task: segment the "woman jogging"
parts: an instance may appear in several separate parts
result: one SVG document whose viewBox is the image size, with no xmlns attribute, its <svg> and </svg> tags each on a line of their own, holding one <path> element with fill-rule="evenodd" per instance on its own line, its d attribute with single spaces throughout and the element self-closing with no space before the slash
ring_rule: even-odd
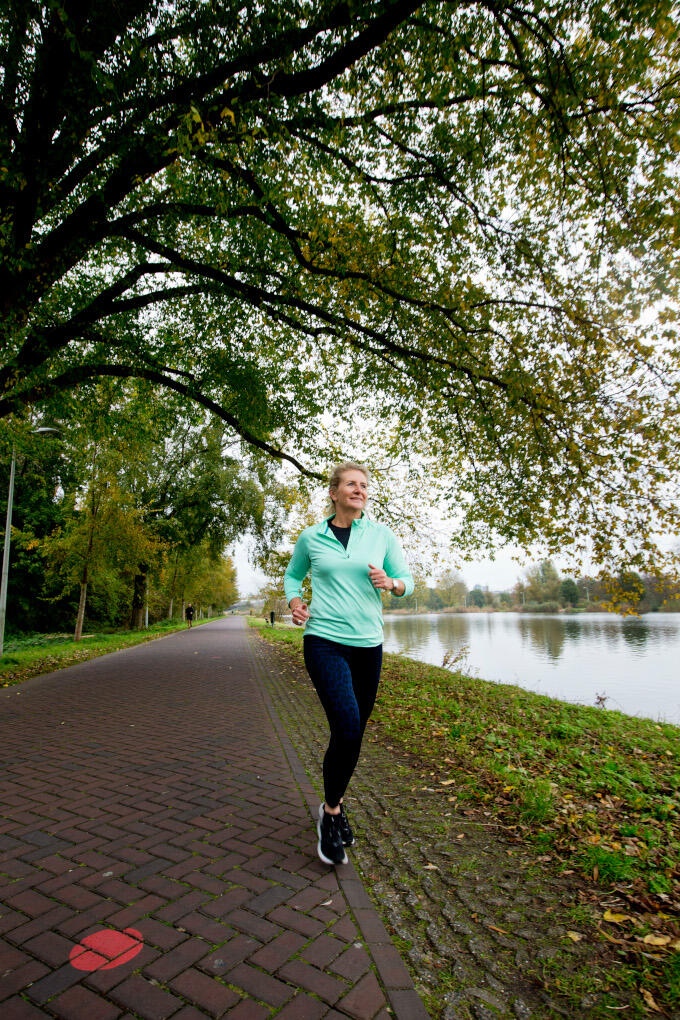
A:
<svg viewBox="0 0 680 1020">
<path fill-rule="evenodd" d="M 380 589 L 402 597 L 413 592 L 413 581 L 396 536 L 386 525 L 371 521 L 365 514 L 369 479 L 365 467 L 347 461 L 334 468 L 328 487 L 334 513 L 322 522 L 306 528 L 299 537 L 284 577 L 285 592 L 295 625 L 306 625 L 304 640 L 305 665 L 325 711 L 330 726 L 330 741 L 323 761 L 324 801 L 320 806 L 317 826 L 319 859 L 328 864 L 347 863 L 345 847 L 353 844 L 354 837 L 343 806 L 343 797 L 358 760 L 364 731 L 376 699 L 382 660 L 382 607 Z M 313 596 L 309 609 L 303 599 L 301 584 L 311 569 Z"/>
</svg>

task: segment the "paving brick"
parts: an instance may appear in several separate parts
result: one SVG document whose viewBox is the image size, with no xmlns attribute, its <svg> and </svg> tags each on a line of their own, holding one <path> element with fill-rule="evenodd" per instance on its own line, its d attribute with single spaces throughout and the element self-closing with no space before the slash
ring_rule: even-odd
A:
<svg viewBox="0 0 680 1020">
<path fill-rule="evenodd" d="M 147 1020 L 166 1020 L 182 1006 L 182 1001 L 175 996 L 157 987 L 138 975 L 129 978 L 112 990 L 111 998 L 125 1008 Z"/>
<path fill-rule="evenodd" d="M 98 894 L 109 899 L 113 899 L 124 905 L 130 905 L 135 903 L 144 897 L 144 892 L 140 890 L 135 886 L 116 878 L 111 878 L 106 880 L 98 886 Z"/>
<path fill-rule="evenodd" d="M 48 973 L 48 968 L 39 962 L 32 960 L 0 976 L 0 1002 L 11 997 Z"/>
<path fill-rule="evenodd" d="M 202 908 L 202 912 L 212 917 L 222 918 L 233 910 L 241 906 L 252 898 L 249 890 L 235 888 L 208 903 Z"/>
<path fill-rule="evenodd" d="M 234 928 L 217 921 L 210 919 L 199 913 L 194 912 L 179 919 L 176 925 L 177 930 L 181 932 L 185 931 L 195 935 L 214 945 L 223 943 L 234 935 Z"/>
<path fill-rule="evenodd" d="M 330 964 L 330 969 L 334 972 L 353 982 L 357 982 L 371 967 L 371 961 L 369 955 L 363 948 L 353 945 L 348 948 Z"/>
<path fill-rule="evenodd" d="M 6 901 L 7 905 L 11 908 L 19 911 L 33 918 L 51 911 L 55 905 L 53 900 L 34 891 L 26 891 L 15 896 L 10 896 Z"/>
<path fill-rule="evenodd" d="M 382 1006 L 386 1005 L 385 998 L 374 974 L 370 971 L 353 987 L 351 991 L 336 1003 L 338 1010 L 347 1014 L 355 1020 L 371 1020 Z"/>
<path fill-rule="evenodd" d="M 372 909 L 358 909 L 353 911 L 353 913 L 363 937 L 370 942 L 375 943 L 379 943 L 390 944 L 390 940 L 383 923 L 374 910 Z"/>
<path fill-rule="evenodd" d="M 76 944 L 71 940 L 67 939 L 55 932 L 46 931 L 25 943 L 25 948 L 35 957 L 52 967 L 59 967 L 68 961 L 71 952 Z"/>
<path fill-rule="evenodd" d="M 221 880 L 205 874 L 199 871 L 193 871 L 184 876 L 183 882 L 195 889 L 199 889 L 213 896 L 220 896 L 224 894 L 229 890 L 231 883 Z"/>
<path fill-rule="evenodd" d="M 179 899 L 159 910 L 155 910 L 155 915 L 158 919 L 172 923 L 176 921 L 183 916 L 201 906 L 210 900 L 210 896 L 197 891 L 192 891 Z"/>
<path fill-rule="evenodd" d="M 393 1011 L 394 1017 L 398 1020 L 430 1020 L 430 1016 L 423 1005 L 422 1001 L 413 989 L 407 990 L 391 990 L 389 993 L 389 1001 Z"/>
<path fill-rule="evenodd" d="M 249 902 L 248 908 L 254 912 L 264 915 L 269 914 L 273 909 L 290 900 L 291 894 L 291 890 L 282 886 L 275 886 L 256 897 Z"/>
<path fill-rule="evenodd" d="M 7 941 L 14 942 L 18 946 L 44 931 L 50 931 L 54 928 L 61 928 L 61 925 L 67 925 L 74 923 L 76 919 L 85 916 L 74 913 L 66 907 L 54 907 L 52 910 L 20 925 L 7 932 Z M 75 926 L 80 927 L 80 921 Z"/>
<path fill-rule="evenodd" d="M 291 960 L 279 969 L 278 976 L 289 983 L 317 996 L 332 1005 L 347 991 L 347 983 L 340 980 L 300 960 Z"/>
<path fill-rule="evenodd" d="M 242 1000 L 239 1004 L 229 1011 L 227 1015 L 230 1020 L 264 1020 L 272 1015 L 271 1009 L 259 1003 L 249 1000 Z M 282 1015 L 277 1012 L 277 1016 Z"/>
<path fill-rule="evenodd" d="M 198 966 L 207 973 L 222 976 L 230 971 L 238 964 L 251 957 L 254 952 L 260 948 L 261 944 L 257 941 L 247 936 L 241 934 L 200 960 Z"/>
<path fill-rule="evenodd" d="M 207 945 L 199 939 L 189 938 L 174 949 L 166 953 L 144 968 L 145 974 L 153 979 L 166 983 L 184 970 L 193 965 L 196 961 L 205 956 Z"/>
<path fill-rule="evenodd" d="M 269 916 L 269 920 L 276 922 L 285 928 L 291 928 L 309 937 L 313 937 L 319 935 L 324 929 L 324 925 L 319 921 L 285 906 L 281 906 L 270 912 Z"/>
<path fill-rule="evenodd" d="M 345 942 L 324 933 L 301 950 L 300 955 L 306 960 L 313 965 L 321 968 L 325 968 L 347 948 Z"/>
<path fill-rule="evenodd" d="M 57 899 L 76 910 L 80 911 L 84 911 L 95 907 L 103 902 L 103 897 L 94 893 L 87 889 L 79 886 L 71 884 L 72 885 L 62 886 L 56 894 Z"/>
<path fill-rule="evenodd" d="M 257 916 L 245 910 L 237 910 L 231 912 L 225 919 L 236 928 L 246 933 L 263 942 L 269 941 L 281 932 L 281 926 L 276 925 L 267 920 Z"/>
<path fill-rule="evenodd" d="M 178 1012 L 174 1014 L 172 1020 L 205 1020 L 205 1013 L 193 1006 L 186 1005 Z"/>
<path fill-rule="evenodd" d="M 174 927 L 159 922 L 151 918 L 146 917 L 138 921 L 134 927 L 143 937 L 144 942 L 165 951 L 172 949 L 188 937 L 187 933 L 179 931 Z"/>
<path fill-rule="evenodd" d="M 288 931 L 284 932 L 266 945 L 251 954 L 248 958 L 250 963 L 267 971 L 273 973 L 305 945 L 305 937 L 297 933 Z"/>
<path fill-rule="evenodd" d="M 121 1010 L 117 1007 L 96 995 L 82 986 L 78 985 L 69 989 L 49 1003 L 49 1010 L 62 1020 L 117 1020 L 121 1014 Z"/>
<path fill-rule="evenodd" d="M 380 945 L 372 947 L 372 956 L 377 968 L 380 979 L 388 989 L 412 989 L 412 981 L 400 955 L 393 946 Z"/>
<path fill-rule="evenodd" d="M 53 970 L 44 977 L 32 984 L 26 993 L 30 999 L 40 1005 L 44 1005 L 50 999 L 81 981 L 83 973 L 67 963 L 57 969 Z"/>
<path fill-rule="evenodd" d="M 2 1004 L 2 1020 L 40 1020 L 49 1015 L 38 1007 L 33 1005 L 18 997 L 14 997 L 6 1000 Z"/>
<path fill-rule="evenodd" d="M 288 904 L 291 908 L 305 912 L 310 910 L 329 900 L 329 896 L 327 890 L 316 887 L 308 887 L 299 891 L 289 899 Z"/>
<path fill-rule="evenodd" d="M 147 916 L 153 912 L 162 920 L 172 920 L 172 918 L 162 916 L 164 911 L 157 909 L 166 903 L 162 898 L 152 895 L 147 895 L 132 905 L 108 915 L 108 923 L 113 927 L 123 929 L 135 924 L 141 918 Z"/>
<path fill-rule="evenodd" d="M 281 1011 L 276 1014 L 277 1020 L 315 1020 L 328 1015 L 328 1009 L 327 1005 L 302 993 L 298 993 Z"/>
<path fill-rule="evenodd" d="M 0 974 L 8 970 L 15 969 L 20 965 L 29 961 L 29 956 L 25 953 L 7 943 L 3 942 L 0 945 Z"/>
<path fill-rule="evenodd" d="M 12 911 L 0 904 L 0 934 L 5 934 L 14 930 L 18 927 L 27 922 L 27 916 L 16 911 Z"/>
<path fill-rule="evenodd" d="M 352 942 L 358 939 L 358 931 L 356 926 L 347 914 L 333 924 L 331 931 L 334 936 L 343 939 L 347 942 Z"/>
<path fill-rule="evenodd" d="M 199 1008 L 205 1011 L 212 1017 L 219 1017 L 229 1008 L 236 1005 L 240 1000 L 240 996 L 216 980 L 194 969 L 190 969 L 181 974 L 172 981 L 170 987 Z"/>
<path fill-rule="evenodd" d="M 225 981 L 241 989 L 251 996 L 275 1007 L 281 1006 L 289 1000 L 294 993 L 294 989 L 286 985 L 282 982 L 246 964 L 241 964 L 227 974 Z"/>
</svg>

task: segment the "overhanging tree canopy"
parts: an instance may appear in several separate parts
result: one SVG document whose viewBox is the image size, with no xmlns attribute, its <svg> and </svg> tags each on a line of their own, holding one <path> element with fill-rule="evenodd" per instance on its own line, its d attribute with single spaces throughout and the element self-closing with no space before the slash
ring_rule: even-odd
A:
<svg viewBox="0 0 680 1020">
<path fill-rule="evenodd" d="M 8 416 L 96 376 L 141 377 L 197 400 L 222 418 L 247 442 L 314 474 L 326 459 L 316 427 L 324 407 L 339 417 L 362 406 L 385 422 L 384 441 L 393 452 L 407 451 L 454 483 L 449 493 L 459 512 L 457 540 L 472 548 L 500 539 L 526 545 L 542 537 L 549 551 L 590 548 L 596 562 L 651 562 L 656 531 L 677 531 L 678 351 L 671 314 L 677 286 L 678 9 L 666 2 L 412 2 L 377 0 L 210 5 L 198 0 L 96 2 L 8 0 L 0 16 L 2 63 L 0 166 L 3 339 L 0 415 Z"/>
</svg>

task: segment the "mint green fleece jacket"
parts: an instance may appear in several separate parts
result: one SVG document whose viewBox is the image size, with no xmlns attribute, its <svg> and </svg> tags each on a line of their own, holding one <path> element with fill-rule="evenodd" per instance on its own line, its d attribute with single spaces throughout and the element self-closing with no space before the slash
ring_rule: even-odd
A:
<svg viewBox="0 0 680 1020">
<path fill-rule="evenodd" d="M 364 513 L 360 519 L 354 519 L 346 551 L 328 526 L 330 518 L 307 528 L 300 534 L 284 576 L 285 597 L 289 603 L 296 596 L 305 599 L 300 585 L 311 569 L 312 599 L 309 607 L 310 617 L 306 625 L 305 634 L 320 636 L 346 645 L 368 647 L 381 644 L 383 639 L 383 624 L 381 594 L 371 583 L 368 573 L 369 564 L 384 569 L 388 576 L 405 582 L 405 590 L 402 596 L 412 594 L 414 583 L 397 538 L 387 525 L 371 521 Z"/>
</svg>

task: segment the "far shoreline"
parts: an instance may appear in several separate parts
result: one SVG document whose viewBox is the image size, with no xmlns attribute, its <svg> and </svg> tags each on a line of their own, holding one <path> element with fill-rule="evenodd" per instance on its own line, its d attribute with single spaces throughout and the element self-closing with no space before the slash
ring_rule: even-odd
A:
<svg viewBox="0 0 680 1020">
<path fill-rule="evenodd" d="M 527 616 L 561 616 L 576 617 L 589 614 L 597 614 L 627 618 L 640 618 L 648 616 L 671 615 L 678 615 L 680 610 L 670 610 L 656 609 L 640 612 L 632 610 L 622 611 L 612 610 L 602 606 L 596 608 L 582 609 L 563 609 L 544 611 L 537 609 L 526 610 L 520 607 L 513 607 L 506 609 L 490 607 L 478 607 L 431 609 L 387 608 L 383 610 L 383 616 L 394 615 L 398 616 L 411 615 L 442 615 L 513 614 Z"/>
</svg>

